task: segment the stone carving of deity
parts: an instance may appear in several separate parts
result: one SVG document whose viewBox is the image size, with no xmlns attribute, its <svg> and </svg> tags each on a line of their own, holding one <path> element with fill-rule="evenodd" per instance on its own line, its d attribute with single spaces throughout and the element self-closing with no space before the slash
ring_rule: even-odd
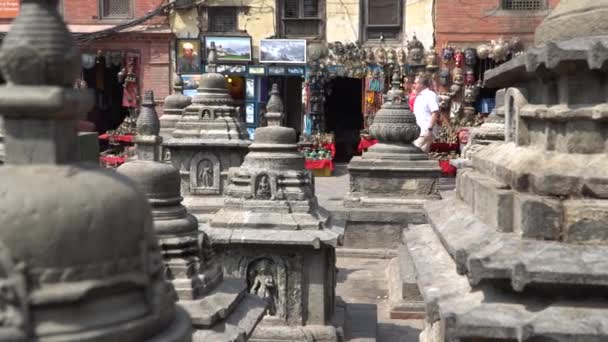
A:
<svg viewBox="0 0 608 342">
<path fill-rule="evenodd" d="M 270 199 L 271 197 L 271 191 L 270 187 L 269 178 L 267 175 L 262 175 L 260 178 L 256 188 L 256 198 L 261 199 Z"/>
<path fill-rule="evenodd" d="M 209 188 L 213 186 L 213 174 L 212 163 L 208 160 L 205 159 L 199 163 L 198 172 L 198 182 L 199 186 L 206 188 Z"/>
<path fill-rule="evenodd" d="M 276 270 L 272 261 L 268 259 L 259 259 L 250 265 L 248 275 L 248 284 L 250 285 L 249 292 L 268 301 L 268 315 L 273 316 L 277 315 L 278 293 L 276 278 Z"/>
<path fill-rule="evenodd" d="M 204 119 L 208 119 L 211 118 L 210 113 L 210 111 L 208 110 L 204 110 L 202 114 L 202 118 Z"/>
</svg>

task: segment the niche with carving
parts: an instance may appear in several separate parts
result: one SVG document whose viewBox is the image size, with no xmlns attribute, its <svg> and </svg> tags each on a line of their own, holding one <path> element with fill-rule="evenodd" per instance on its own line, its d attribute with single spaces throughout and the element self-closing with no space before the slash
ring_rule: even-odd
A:
<svg viewBox="0 0 608 342">
<path fill-rule="evenodd" d="M 190 189 L 193 194 L 220 194 L 220 163 L 218 159 L 214 154 L 207 152 L 203 152 L 195 154 L 190 163 Z"/>
</svg>

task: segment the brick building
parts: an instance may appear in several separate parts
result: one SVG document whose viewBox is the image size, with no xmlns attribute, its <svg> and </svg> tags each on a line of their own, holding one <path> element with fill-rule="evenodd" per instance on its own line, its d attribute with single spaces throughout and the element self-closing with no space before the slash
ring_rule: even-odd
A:
<svg viewBox="0 0 608 342">
<path fill-rule="evenodd" d="M 486 43 L 501 36 L 508 38 L 514 36 L 519 36 L 526 45 L 532 42 L 535 29 L 549 12 L 552 8 L 556 6 L 559 0 L 436 0 L 435 9 L 435 36 L 436 46 L 441 47 L 448 42 L 455 45 L 473 47 L 480 43 Z"/>
<path fill-rule="evenodd" d="M 158 0 L 59 0 L 59 10 L 78 42 L 83 53 L 83 63 L 82 76 L 88 88 L 94 89 L 96 96 L 96 106 L 88 115 L 88 120 L 95 123 L 99 132 L 116 128 L 123 120 L 129 109 L 123 106 L 123 83 L 119 79 L 118 74 L 125 65 L 127 57 L 136 57 L 137 61 L 134 71 L 137 79 L 135 88 L 139 94 L 148 89 L 154 90 L 157 102 L 162 108 L 162 100 L 170 93 L 170 45 L 173 35 L 170 29 L 166 12 L 162 11 L 148 20 L 122 28 L 125 23 L 148 15 L 164 4 Z M 0 32 L 6 33 L 18 11 L 19 0 L 8 0 L 0 10 Z M 139 97 L 135 97 L 135 103 L 139 105 Z M 16 5 L 9 7 L 11 1 Z"/>
</svg>

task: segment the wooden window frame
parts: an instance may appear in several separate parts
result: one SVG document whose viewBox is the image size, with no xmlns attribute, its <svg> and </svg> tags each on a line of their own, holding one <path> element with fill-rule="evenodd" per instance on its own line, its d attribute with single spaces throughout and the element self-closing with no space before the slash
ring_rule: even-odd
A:
<svg viewBox="0 0 608 342">
<path fill-rule="evenodd" d="M 539 4 L 540 2 L 540 7 L 536 9 L 520 9 L 506 8 L 506 2 L 509 0 L 499 0 L 499 10 L 504 11 L 512 13 L 533 13 L 538 12 L 545 11 L 548 9 L 548 5 L 547 0 L 538 0 Z"/>
<path fill-rule="evenodd" d="M 239 32 L 239 19 L 238 21 L 239 13 L 239 7 L 235 6 L 206 6 L 207 14 L 207 28 L 206 32 L 216 34 L 233 34 Z M 215 31 L 211 30 L 212 18 L 212 14 L 211 16 L 213 10 L 218 10 L 220 9 L 229 9 L 234 11 L 234 27 L 233 31 Z"/>
<path fill-rule="evenodd" d="M 361 13 L 363 16 L 363 20 L 361 20 L 361 32 L 362 42 L 376 42 L 380 39 L 370 39 L 368 36 L 368 28 L 383 28 L 394 29 L 398 30 L 397 38 L 386 39 L 387 41 L 394 42 L 401 40 L 401 36 L 403 32 L 404 16 L 404 11 L 403 0 L 393 0 L 397 2 L 399 15 L 399 23 L 391 25 L 369 25 L 369 17 L 368 6 L 369 2 L 375 0 L 361 0 Z"/>
<path fill-rule="evenodd" d="M 277 0 L 276 4 L 277 8 L 277 20 L 279 24 L 279 36 L 282 38 L 316 40 L 322 40 L 325 35 L 325 19 L 326 0 L 318 0 L 317 17 L 285 18 L 285 0 Z M 292 22 L 309 22 L 313 21 L 317 22 L 318 28 L 318 35 L 287 35 L 285 21 Z M 304 4 L 302 0 L 298 0 L 300 7 L 300 13 L 303 13 Z"/>
</svg>

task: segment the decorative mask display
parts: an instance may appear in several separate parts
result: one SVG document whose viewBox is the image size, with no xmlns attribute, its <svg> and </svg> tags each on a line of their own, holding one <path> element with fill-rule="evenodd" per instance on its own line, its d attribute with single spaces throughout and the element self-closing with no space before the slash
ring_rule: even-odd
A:
<svg viewBox="0 0 608 342">
<path fill-rule="evenodd" d="M 426 69 L 432 72 L 436 71 L 439 68 L 438 63 L 436 52 L 434 48 L 435 47 L 431 47 L 427 53 L 426 56 Z"/>
<path fill-rule="evenodd" d="M 460 69 L 463 65 L 464 59 L 464 53 L 460 49 L 456 51 L 454 57 L 455 62 L 455 66 Z"/>
<path fill-rule="evenodd" d="M 411 41 L 407 43 L 408 54 L 409 60 L 409 64 L 415 66 L 424 65 L 424 48 L 422 44 L 415 35 L 414 35 Z"/>
<path fill-rule="evenodd" d="M 476 64 L 477 60 L 477 55 L 476 50 L 471 48 L 467 48 L 464 52 L 465 60 L 465 64 L 472 67 Z"/>
<path fill-rule="evenodd" d="M 387 61 L 389 65 L 393 65 L 397 64 L 397 57 L 396 52 L 393 48 L 389 48 L 387 52 Z"/>
<path fill-rule="evenodd" d="M 404 50 L 400 48 L 397 53 L 398 60 L 398 64 L 401 66 L 404 66 L 407 62 L 407 56 L 405 50 Z"/>
<path fill-rule="evenodd" d="M 464 90 L 464 94 L 463 99 L 464 97 L 464 102 L 469 103 L 473 103 L 476 101 L 477 95 L 477 87 L 475 86 L 471 86 L 467 85 Z"/>
<path fill-rule="evenodd" d="M 384 48 L 380 47 L 375 51 L 375 55 L 376 63 L 381 66 L 384 66 L 386 63 L 386 53 Z"/>
<path fill-rule="evenodd" d="M 476 81 L 474 72 L 471 70 L 467 70 L 465 74 L 465 84 L 468 85 L 474 85 Z"/>
<path fill-rule="evenodd" d="M 492 40 L 491 57 L 497 62 L 502 62 L 506 60 L 508 56 L 509 50 L 509 44 L 501 37 L 496 41 Z"/>
<path fill-rule="evenodd" d="M 455 67 L 453 70 L 453 74 L 452 83 L 456 84 L 457 85 L 462 85 L 464 82 L 464 76 L 463 69 L 458 67 Z"/>
<path fill-rule="evenodd" d="M 450 87 L 450 93 L 455 94 L 457 94 L 462 88 L 462 86 L 458 84 L 452 84 Z"/>
<path fill-rule="evenodd" d="M 441 110 L 447 112 L 450 108 L 451 94 L 447 93 L 442 93 L 438 95 L 439 99 L 439 106 Z"/>
<path fill-rule="evenodd" d="M 453 60 L 454 56 L 454 46 L 450 44 L 445 44 L 442 51 L 442 59 L 443 63 L 447 64 Z"/>
<path fill-rule="evenodd" d="M 366 60 L 367 64 L 375 64 L 375 56 L 373 51 L 371 48 L 367 48 L 366 51 Z"/>
<path fill-rule="evenodd" d="M 444 86 L 448 86 L 450 82 L 450 70 L 446 68 L 444 68 L 440 70 L 439 75 L 439 81 L 440 85 Z"/>
<path fill-rule="evenodd" d="M 482 44 L 477 47 L 477 56 L 482 60 L 489 58 L 490 54 L 490 46 L 486 44 Z"/>
</svg>

